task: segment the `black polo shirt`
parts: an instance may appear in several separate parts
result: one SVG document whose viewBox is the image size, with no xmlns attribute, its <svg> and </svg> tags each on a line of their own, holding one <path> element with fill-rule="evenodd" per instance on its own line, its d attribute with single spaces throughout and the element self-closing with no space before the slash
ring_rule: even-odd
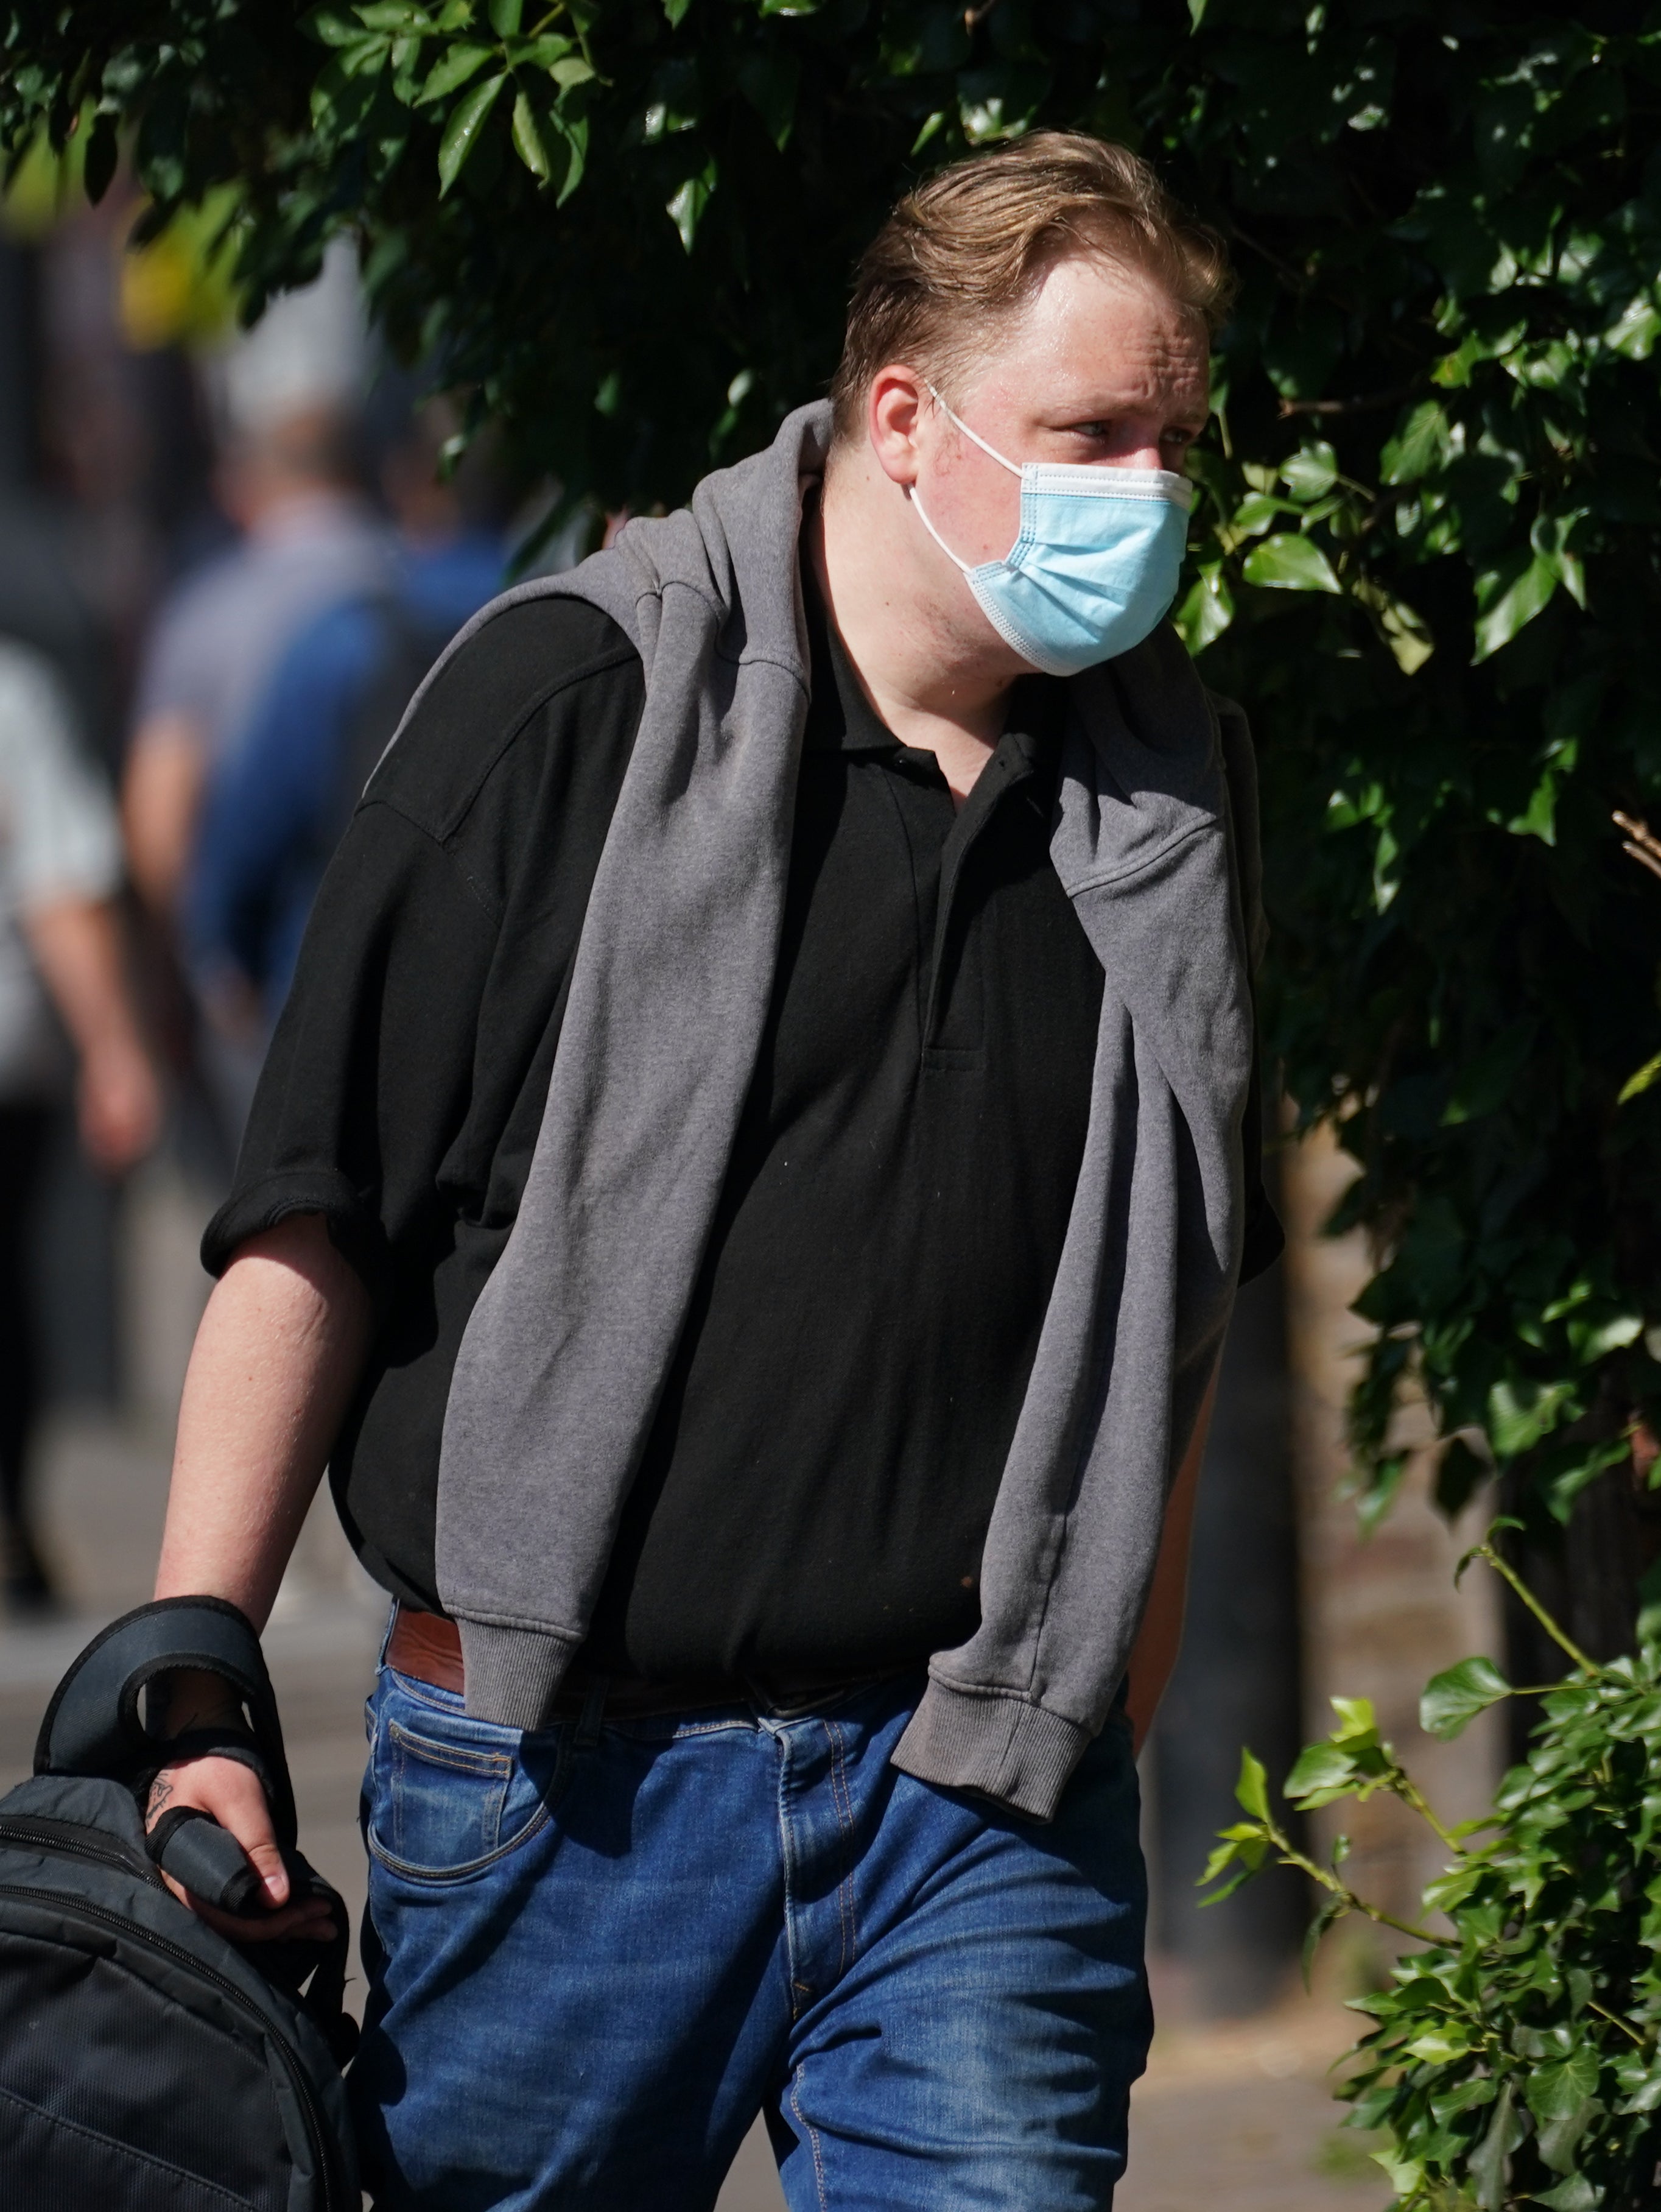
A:
<svg viewBox="0 0 1661 2212">
<path fill-rule="evenodd" d="M 773 1001 L 710 1243 L 592 1626 L 585 1662 L 614 1674 L 835 1676 L 915 1660 L 973 1632 L 981 1548 L 1058 1261 L 1084 1138 L 1103 975 L 1049 862 L 1062 688 L 1037 677 L 1016 688 L 1008 730 L 960 810 L 931 754 L 900 745 L 872 713 L 809 589 L 813 696 L 798 788 L 785 921 Z M 233 1194 L 203 1242 L 216 1272 L 251 1232 L 291 1211 L 320 1210 L 378 1296 L 375 1352 L 331 1469 L 346 1525 L 370 1570 L 401 1595 L 435 1607 L 432 1529 L 444 1401 L 462 1328 L 512 1223 L 539 1121 L 582 910 L 640 714 L 641 669 L 623 634 L 591 607 L 554 599 L 527 603 L 490 623 L 445 671 L 373 787 L 325 883 L 262 1084 Z M 1251 1268 L 1278 1249 L 1253 1152 Z"/>
</svg>

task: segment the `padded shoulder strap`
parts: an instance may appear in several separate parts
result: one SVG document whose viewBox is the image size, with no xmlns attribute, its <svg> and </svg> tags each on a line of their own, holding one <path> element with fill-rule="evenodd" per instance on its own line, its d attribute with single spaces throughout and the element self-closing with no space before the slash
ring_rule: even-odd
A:
<svg viewBox="0 0 1661 2212">
<path fill-rule="evenodd" d="M 76 1659 L 52 1695 L 34 1750 L 34 1773 L 99 1777 L 133 1786 L 155 1767 L 160 1747 L 139 1720 L 138 1697 L 151 1680 L 176 1669 L 192 1669 L 220 1676 L 247 1711 L 263 1765 L 279 1846 L 292 1850 L 296 1839 L 295 1812 L 276 1701 L 258 1638 L 247 1618 L 234 1605 L 212 1597 L 193 1596 L 159 1601 L 140 1607 L 105 1628 Z"/>
</svg>

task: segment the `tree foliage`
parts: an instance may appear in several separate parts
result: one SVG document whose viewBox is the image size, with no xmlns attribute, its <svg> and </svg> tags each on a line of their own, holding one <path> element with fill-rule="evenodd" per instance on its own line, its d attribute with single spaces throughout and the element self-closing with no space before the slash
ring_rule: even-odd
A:
<svg viewBox="0 0 1661 2212">
<path fill-rule="evenodd" d="M 933 164 L 1040 124 L 1083 128 L 1137 145 L 1233 244 L 1244 286 L 1222 345 L 1181 625 L 1211 680 L 1249 703 L 1264 755 L 1272 955 L 1264 1015 L 1304 1121 L 1331 1117 L 1361 1170 L 1343 1217 L 1372 1230 L 1381 1260 L 1361 1310 L 1378 1328 L 1353 1426 L 1377 1507 L 1399 1475 L 1389 1417 L 1403 1377 L 1417 1375 L 1445 1435 L 1444 1498 L 1455 1505 L 1494 1463 L 1525 1470 L 1540 1510 L 1566 1519 L 1579 1491 L 1627 1460 L 1634 1419 L 1661 1400 L 1657 984 L 1661 898 L 1620 854 L 1610 810 L 1644 817 L 1661 795 L 1657 341 L 1661 335 L 1661 14 L 1610 0 L 1555 13 L 1495 0 L 345 0 L 304 13 L 266 0 L 16 0 L 9 19 L 0 137 L 15 156 L 40 131 L 83 143 L 89 189 L 106 181 L 124 128 L 155 226 L 232 183 L 249 302 L 313 270 L 332 231 L 357 235 L 374 311 L 403 353 L 430 358 L 573 494 L 640 506 L 681 497 L 704 468 L 752 448 L 830 373 L 852 259 L 899 191 Z"/>
<path fill-rule="evenodd" d="M 1399 1962 L 1386 1988 L 1355 2003 L 1373 2021 L 1339 2093 L 1352 2104 L 1348 2124 L 1386 2135 L 1378 2157 L 1404 2212 L 1510 2212 L 1537 2204 L 1556 2212 L 1646 2212 L 1661 2181 L 1661 1613 L 1646 1613 L 1640 1652 L 1600 1667 L 1573 1645 L 1487 1544 L 1477 1552 L 1496 1566 L 1573 1662 L 1573 1672 L 1549 1691 L 1525 1759 L 1502 1779 L 1490 1819 L 1446 1829 L 1380 1735 L 1367 1701 L 1333 1699 L 1340 1723 L 1327 1740 L 1306 1749 L 1286 1782 L 1285 1796 L 1306 1810 L 1388 1791 L 1428 1822 L 1448 1850 L 1451 1864 L 1424 1893 L 1428 1928 L 1397 1922 L 1357 1894 L 1343 1877 L 1349 1844 L 1340 1836 L 1325 1868 L 1295 1849 L 1271 1808 L 1264 1768 L 1246 1752 L 1237 1794 L 1244 1818 L 1223 1833 L 1203 1880 L 1222 1884 L 1207 1902 L 1221 1901 L 1267 1863 L 1291 1863 L 1312 1877 L 1322 1897 L 1305 1959 L 1328 1928 L 1350 1912 L 1362 1913 L 1423 1944 Z M 1428 1733 L 1451 1740 L 1482 1709 L 1516 1693 L 1488 1661 L 1477 1657 L 1441 1674 L 1426 1689 L 1420 1718 Z"/>
</svg>

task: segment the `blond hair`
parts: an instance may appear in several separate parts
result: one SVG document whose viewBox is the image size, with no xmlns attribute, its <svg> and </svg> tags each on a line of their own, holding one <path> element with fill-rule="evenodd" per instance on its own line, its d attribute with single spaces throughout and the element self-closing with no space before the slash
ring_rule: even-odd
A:
<svg viewBox="0 0 1661 2212">
<path fill-rule="evenodd" d="M 887 362 L 904 362 L 943 386 L 985 354 L 995 324 L 1024 307 L 1056 259 L 1070 252 L 1091 252 L 1149 276 L 1214 332 L 1226 316 L 1234 284 L 1222 240 L 1177 206 L 1149 165 L 1125 148 L 1079 134 L 1040 131 L 938 172 L 901 200 L 859 262 L 841 359 L 831 386 L 838 440 L 857 436 L 870 380 Z"/>
</svg>

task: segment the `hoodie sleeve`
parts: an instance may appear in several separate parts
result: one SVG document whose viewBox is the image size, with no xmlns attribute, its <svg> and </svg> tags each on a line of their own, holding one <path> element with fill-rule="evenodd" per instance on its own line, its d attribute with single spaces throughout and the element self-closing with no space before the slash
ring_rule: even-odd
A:
<svg viewBox="0 0 1661 2212">
<path fill-rule="evenodd" d="M 1242 1134 L 1245 1159 L 1246 1213 L 1244 1250 L 1240 1280 L 1245 1284 L 1264 1272 L 1284 1250 L 1285 1235 L 1269 1194 L 1264 1171 L 1265 1117 L 1262 1047 L 1256 1020 L 1256 981 L 1270 933 L 1262 899 L 1262 866 L 1256 757 L 1246 715 L 1236 702 L 1211 695 L 1220 731 L 1253 999 L 1253 1060 Z"/>
</svg>

